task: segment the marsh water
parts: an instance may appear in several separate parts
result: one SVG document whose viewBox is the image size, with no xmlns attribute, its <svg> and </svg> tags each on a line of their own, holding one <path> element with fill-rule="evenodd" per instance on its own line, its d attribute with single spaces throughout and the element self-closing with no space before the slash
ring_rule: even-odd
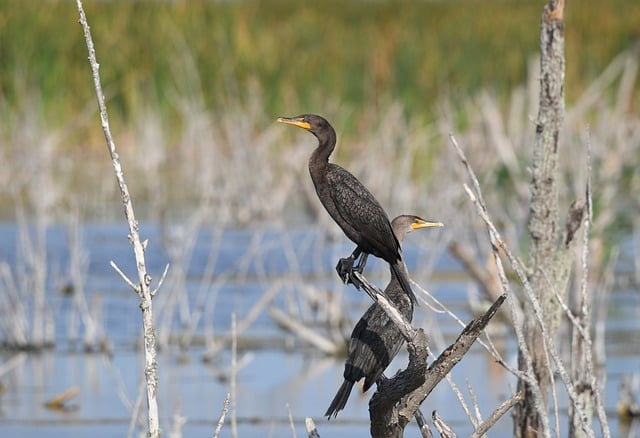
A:
<svg viewBox="0 0 640 438">
<path fill-rule="evenodd" d="M 228 343 L 209 361 L 202 360 L 210 340 L 226 336 L 234 313 L 239 325 L 265 294 L 276 288 L 269 302 L 238 336 L 235 413 L 239 437 L 294 436 L 289 419 L 291 413 L 297 436 L 305 436 L 304 417 L 313 417 L 321 436 L 346 437 L 368 436 L 368 393 L 363 396 L 356 386 L 344 411 L 331 422 L 321 417 L 342 380 L 343 358 L 327 356 L 294 335 L 279 328 L 267 311 L 274 306 L 324 332 L 317 306 L 304 303 L 308 287 L 328 301 L 335 299 L 353 324 L 369 303 L 367 296 L 337 281 L 333 268 L 338 257 L 347 254 L 352 248 L 344 239 L 332 240 L 316 229 L 302 227 L 297 230 L 199 230 L 195 240 L 177 226 L 168 232 L 156 226 L 143 226 L 142 236 L 149 239 L 147 258 L 148 270 L 157 281 L 167 263 L 172 263 L 166 280 L 153 301 L 158 335 L 165 339 L 158 357 L 160 420 L 164 436 L 212 437 L 226 396 L 230 390 L 232 357 Z M 85 328 L 70 273 L 73 256 L 67 227 L 53 226 L 46 230 L 46 318 L 55 337 L 55 347 L 39 352 L 1 351 L 0 437 L 62 437 L 75 436 L 108 437 L 144 434 L 145 399 L 140 397 L 142 386 L 141 320 L 137 297 L 109 264 L 113 259 L 125 273 L 135 278 L 134 262 L 125 224 L 87 224 L 80 229 L 81 269 L 84 276 L 84 297 L 107 352 L 86 352 L 82 344 Z M 616 281 L 606 303 L 606 406 L 614 437 L 621 433 L 615 410 L 621 378 L 640 372 L 640 310 L 638 293 L 632 282 Z M 479 292 L 460 267 L 444 250 L 430 251 L 434 242 L 413 234 L 404 245 L 405 256 L 413 278 L 465 322 L 470 321 L 469 297 Z M 516 381 L 477 345 L 452 372 L 452 378 L 469 405 L 472 401 L 471 387 L 484 417 L 513 393 Z M 424 327 L 431 336 L 431 348 L 435 355 L 456 338 L 462 327 L 449 315 L 431 308 L 432 299 L 421 294 L 413 325 Z M 427 417 L 436 409 L 462 437 L 472 429 L 450 385 L 443 381 L 421 407 Z M 0 226 L 0 260 L 19 274 L 22 264 L 17 224 Z M 512 335 L 498 322 L 491 322 L 492 339 L 508 363 L 516 364 L 515 346 Z M 632 246 L 624 247 L 616 268 L 616 278 L 633 278 Z M 78 391 L 62 411 L 47 409 L 45 402 L 72 387 Z M 386 268 L 371 258 L 367 270 L 370 279 L 382 286 L 386 281 Z M 511 436 L 511 422 L 508 414 L 492 431 L 491 436 Z M 390 373 L 407 363 L 404 351 L 390 366 Z M 232 436 L 229 411 L 220 436 Z M 406 436 L 419 436 L 415 424 L 408 425 Z M 2 318 L 12 318 L 4 297 Z M 179 342 L 187 332 L 189 343 Z M 134 421 L 138 411 L 143 425 Z"/>
</svg>

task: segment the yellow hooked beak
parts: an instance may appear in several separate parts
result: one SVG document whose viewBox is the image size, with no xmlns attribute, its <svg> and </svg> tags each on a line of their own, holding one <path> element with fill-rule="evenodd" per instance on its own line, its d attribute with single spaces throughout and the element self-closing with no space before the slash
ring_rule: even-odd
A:
<svg viewBox="0 0 640 438">
<path fill-rule="evenodd" d="M 278 117 L 277 122 L 293 125 L 304 129 L 308 131 L 312 128 L 311 127 L 310 124 L 300 117 Z"/>
<path fill-rule="evenodd" d="M 430 227 L 442 227 L 445 225 L 441 222 L 436 222 L 428 221 L 420 219 L 415 220 L 411 225 L 411 229 L 414 230 Z"/>
</svg>

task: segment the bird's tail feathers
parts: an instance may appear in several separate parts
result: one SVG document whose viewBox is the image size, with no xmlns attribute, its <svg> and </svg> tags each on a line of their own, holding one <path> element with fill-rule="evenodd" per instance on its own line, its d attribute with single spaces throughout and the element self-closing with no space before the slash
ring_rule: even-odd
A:
<svg viewBox="0 0 640 438">
<path fill-rule="evenodd" d="M 346 405 L 348 399 L 350 395 L 354 383 L 346 380 L 344 380 L 330 405 L 325 414 L 328 419 L 335 418 L 339 411 L 343 410 Z"/>
</svg>

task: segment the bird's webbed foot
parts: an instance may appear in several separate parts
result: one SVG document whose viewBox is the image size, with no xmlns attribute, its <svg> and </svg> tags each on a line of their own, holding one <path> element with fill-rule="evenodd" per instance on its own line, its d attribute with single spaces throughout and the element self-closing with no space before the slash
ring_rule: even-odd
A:
<svg viewBox="0 0 640 438">
<path fill-rule="evenodd" d="M 351 274 L 354 267 L 355 257 L 352 255 L 344 258 L 340 258 L 336 266 L 336 271 L 340 279 L 347 285 L 351 281 Z"/>
<path fill-rule="evenodd" d="M 353 284 L 358 290 L 362 286 L 361 282 L 355 277 L 354 272 L 362 273 L 366 264 L 368 254 L 361 252 L 358 248 L 355 252 L 348 257 L 340 259 L 336 266 L 336 270 L 341 280 L 346 284 Z M 357 264 L 354 263 L 359 256 Z"/>
</svg>

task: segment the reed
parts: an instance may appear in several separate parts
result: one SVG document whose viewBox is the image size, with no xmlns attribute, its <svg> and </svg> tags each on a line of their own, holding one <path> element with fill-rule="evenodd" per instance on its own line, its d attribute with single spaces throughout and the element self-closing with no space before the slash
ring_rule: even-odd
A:
<svg viewBox="0 0 640 438">
<path fill-rule="evenodd" d="M 256 88 L 248 101 L 236 100 L 224 111 L 210 109 L 201 101 L 174 97 L 182 121 L 177 131 L 162 123 L 162 113 L 152 107 L 121 136 L 121 158 L 127 171 L 138 177 L 130 191 L 142 204 L 140 217 L 158 222 L 165 231 L 163 245 L 172 258 L 171 291 L 158 301 L 167 334 L 179 330 L 188 345 L 198 324 L 212 324 L 209 312 L 215 304 L 215 293 L 230 277 L 212 278 L 221 229 L 228 227 L 287 227 L 317 222 L 330 238 L 341 234 L 319 205 L 307 174 L 306 161 L 314 145 L 306 138 L 278 128 L 264 108 L 263 94 Z M 484 90 L 461 101 L 443 98 L 434 104 L 436 119 L 429 124 L 398 101 L 383 108 L 373 106 L 363 113 L 358 136 L 348 135 L 344 126 L 353 115 L 347 108 L 329 104 L 326 114 L 340 131 L 336 160 L 349 169 L 372 190 L 391 215 L 412 210 L 447 223 L 442 246 L 453 236 L 464 243 L 479 242 L 471 252 L 471 259 L 486 259 L 480 249 L 487 238 L 466 204 L 465 194 L 459 188 L 460 169 L 448 143 L 449 132 L 455 132 L 471 161 L 485 191 L 486 202 L 508 243 L 519 244 L 527 217 L 529 148 L 533 132 L 529 116 L 535 114 L 537 97 L 536 59 L 531 59 L 527 83 L 514 87 L 505 106 L 494 92 Z M 3 343 L 28 345 L 33 334 L 32 321 L 45 321 L 46 317 L 32 318 L 36 302 L 22 294 L 46 290 L 51 273 L 47 272 L 42 239 L 50 225 L 69 220 L 69 208 L 77 209 L 77 225 L 71 224 L 70 233 L 85 220 L 117 220 L 119 200 L 108 163 L 88 147 L 66 152 L 77 120 L 55 129 L 41 114 L 42 96 L 34 93 L 22 103 L 21 111 L 7 113 L 8 123 L 0 123 L 0 168 L 0 197 L 16 209 L 2 212 L 5 219 L 19 220 L 22 236 L 17 265 L 3 264 L 3 311 L 16 323 L 3 328 Z M 617 56 L 568 108 L 562 140 L 569 144 L 560 164 L 565 181 L 560 195 L 564 201 L 576 198 L 587 176 L 575 168 L 583 143 L 585 128 L 589 124 L 594 164 L 594 216 L 591 245 L 596 266 L 605 267 L 619 237 L 637 231 L 637 221 L 633 219 L 638 181 L 633 170 L 640 148 L 640 119 L 632 109 L 636 91 L 638 62 L 633 49 Z M 200 231 L 209 231 L 213 237 L 208 272 L 195 307 L 185 304 L 182 271 L 190 261 L 194 240 Z M 326 336 L 339 342 L 344 321 L 340 296 L 334 301 L 319 299 L 315 291 L 304 289 L 305 300 L 287 299 L 288 311 L 308 320 L 312 314 L 332 322 Z M 70 275 L 79 291 L 84 283 L 82 245 L 79 235 L 69 242 L 75 261 Z M 258 247 L 246 253 L 245 264 L 264 255 Z M 283 291 L 292 291 L 305 280 L 295 275 Z M 96 341 L 90 319 L 86 319 L 88 345 Z M 183 327 L 169 325 L 177 313 Z M 288 255 L 292 270 L 296 272 L 295 255 Z M 597 279 L 602 271 L 594 268 L 592 275 Z M 16 312 L 7 312 L 19 300 Z M 164 308 L 163 300 L 173 300 Z"/>
<path fill-rule="evenodd" d="M 356 110 L 348 120 L 349 133 L 357 133 L 359 111 L 374 104 L 378 109 L 386 106 L 388 95 L 402 100 L 411 114 L 432 115 L 430 105 L 424 105 L 450 93 L 461 99 L 486 87 L 494 89 L 503 100 L 525 78 L 527 57 L 537 51 L 537 36 L 529 30 L 538 25 L 537 4 L 515 0 L 436 2 L 383 1 L 362 3 L 333 0 L 314 5 L 287 0 L 264 2 L 248 0 L 229 2 L 135 2 L 107 1 L 88 4 L 88 13 L 95 18 L 92 28 L 97 44 L 110 59 L 101 66 L 114 121 L 128 123 L 152 101 L 166 125 L 176 127 L 174 94 L 200 96 L 207 107 L 223 108 L 238 96 L 252 97 L 245 92 L 254 84 L 263 91 L 266 113 L 275 114 L 292 107 L 307 108 L 320 105 L 327 97 L 339 96 L 340 104 Z M 3 67 L 0 71 L 0 91 L 11 107 L 19 106 L 25 93 L 36 88 L 42 93 L 42 111 L 53 123 L 62 124 L 82 112 L 92 99 L 85 72 L 85 53 L 72 24 L 77 20 L 66 1 L 50 1 L 36 5 L 15 0 L 1 0 L 0 5 Z M 635 0 L 612 0 L 608 2 L 584 2 L 567 17 L 567 54 L 572 58 L 567 73 L 568 97 L 570 101 L 580 94 L 613 56 L 633 44 L 640 8 Z M 75 138 L 81 139 L 88 133 L 85 127 Z M 189 81 L 196 74 L 200 81 Z"/>
</svg>

